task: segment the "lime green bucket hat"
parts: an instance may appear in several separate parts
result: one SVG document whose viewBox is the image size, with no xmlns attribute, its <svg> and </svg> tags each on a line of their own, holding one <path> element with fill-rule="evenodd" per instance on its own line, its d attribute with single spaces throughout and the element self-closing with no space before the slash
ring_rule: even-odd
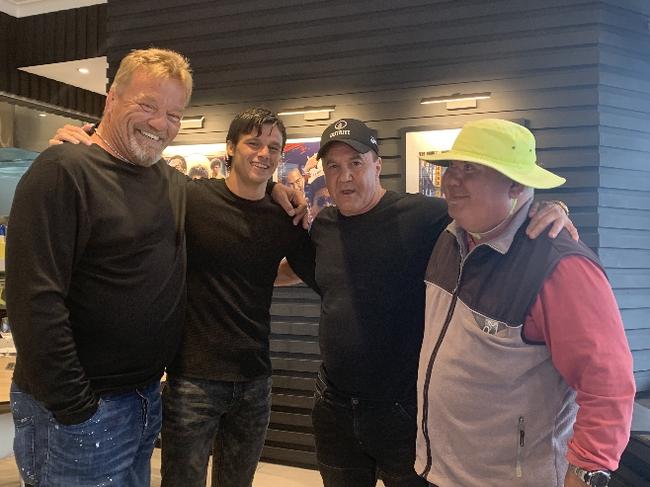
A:
<svg viewBox="0 0 650 487">
<path fill-rule="evenodd" d="M 503 174 L 514 181 L 526 186 L 543 189 L 556 187 L 565 183 L 565 179 L 546 170 L 537 165 L 536 160 L 535 139 L 532 133 L 524 127 L 513 122 L 499 119 L 483 119 L 466 123 L 456 139 L 451 150 L 424 157 L 421 159 L 442 166 L 447 166 L 452 161 L 465 161 L 487 166 Z"/>
</svg>

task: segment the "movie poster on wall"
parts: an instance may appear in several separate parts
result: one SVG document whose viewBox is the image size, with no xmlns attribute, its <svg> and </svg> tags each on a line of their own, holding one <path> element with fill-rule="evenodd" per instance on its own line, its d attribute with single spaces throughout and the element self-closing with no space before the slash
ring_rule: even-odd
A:
<svg viewBox="0 0 650 487">
<path fill-rule="evenodd" d="M 193 179 L 202 178 L 214 178 L 221 179 L 227 177 L 226 158 L 226 143 L 218 144 L 204 144 L 184 145 L 168 146 L 163 152 L 163 158 L 171 165 Z"/>
<path fill-rule="evenodd" d="M 405 146 L 405 167 L 406 193 L 420 193 L 432 197 L 442 197 L 441 180 L 444 168 L 421 160 L 424 156 L 451 149 L 460 129 L 440 129 L 436 130 L 418 130 L 404 132 Z"/>
<path fill-rule="evenodd" d="M 288 139 L 285 147 L 283 156 L 273 177 L 274 180 L 300 191 L 305 195 L 313 218 L 323 207 L 331 206 L 333 202 L 327 190 L 321 161 L 316 160 L 316 155 L 320 146 L 320 138 L 304 138 Z M 226 178 L 228 171 L 226 165 L 226 143 L 219 144 L 201 144 L 168 146 L 163 153 L 163 158 L 171 165 L 192 178 Z"/>
<path fill-rule="evenodd" d="M 320 138 L 302 138 L 300 139 L 288 139 L 284 152 L 283 160 L 279 165 L 277 173 L 277 181 L 288 186 L 303 192 L 307 200 L 312 216 L 315 217 L 322 208 L 334 205 L 326 186 L 322 165 L 322 161 L 318 161 L 316 157 L 320 144 Z"/>
</svg>

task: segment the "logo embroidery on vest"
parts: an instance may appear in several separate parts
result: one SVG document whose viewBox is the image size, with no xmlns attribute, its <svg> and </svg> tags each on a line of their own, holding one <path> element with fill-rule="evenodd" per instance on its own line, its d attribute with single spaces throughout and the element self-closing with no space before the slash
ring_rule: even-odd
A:
<svg viewBox="0 0 650 487">
<path fill-rule="evenodd" d="M 472 311 L 475 324 L 481 331 L 489 335 L 502 337 L 503 338 L 510 336 L 510 335 L 519 333 L 522 325 L 511 325 L 502 321 L 492 318 L 486 316 L 474 311 Z"/>
<path fill-rule="evenodd" d="M 490 318 L 486 318 L 482 330 L 484 332 L 491 335 L 495 335 L 497 334 L 499 330 L 499 326 L 501 323 L 497 320 L 492 319 Z"/>
</svg>

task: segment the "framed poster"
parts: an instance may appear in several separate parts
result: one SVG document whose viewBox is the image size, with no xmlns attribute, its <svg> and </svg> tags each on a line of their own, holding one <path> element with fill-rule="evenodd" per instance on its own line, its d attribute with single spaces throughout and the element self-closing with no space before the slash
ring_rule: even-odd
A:
<svg viewBox="0 0 650 487">
<path fill-rule="evenodd" d="M 315 158 L 320 147 L 320 136 L 311 138 L 304 138 L 288 139 L 285 148 L 283 158 L 277 169 L 277 181 L 295 189 L 303 192 L 307 200 L 312 216 L 315 217 L 322 208 L 334 205 L 326 186 L 322 163 Z"/>
<path fill-rule="evenodd" d="M 419 193 L 429 196 L 442 197 L 441 184 L 441 178 L 444 171 L 443 167 L 434 165 L 420 159 L 425 155 L 451 149 L 454 142 L 461 128 L 442 129 L 412 128 L 402 130 L 403 154 L 404 159 L 405 191 L 409 193 Z"/>
<path fill-rule="evenodd" d="M 311 138 L 303 138 L 287 139 L 282 160 L 278 167 L 276 180 L 281 183 L 304 191 L 305 187 L 297 183 L 297 175 L 306 176 L 304 180 L 312 179 L 323 174 L 320 162 L 316 160 L 316 155 L 320 146 L 320 138 L 315 137 Z"/>
<path fill-rule="evenodd" d="M 316 155 L 320 146 L 320 137 L 287 139 L 282 159 L 272 179 L 303 192 L 314 217 L 322 208 L 333 204 L 325 184 L 325 180 L 321 162 L 316 160 Z M 226 158 L 226 143 L 218 144 L 170 145 L 163 151 L 163 157 L 171 165 L 192 178 L 223 178 L 227 177 Z"/>
<path fill-rule="evenodd" d="M 227 174 L 225 162 L 226 154 L 226 143 L 220 143 L 218 144 L 205 144 L 183 145 L 168 146 L 163 152 L 163 158 L 171 165 L 185 174 L 193 178 L 225 178 Z"/>
</svg>

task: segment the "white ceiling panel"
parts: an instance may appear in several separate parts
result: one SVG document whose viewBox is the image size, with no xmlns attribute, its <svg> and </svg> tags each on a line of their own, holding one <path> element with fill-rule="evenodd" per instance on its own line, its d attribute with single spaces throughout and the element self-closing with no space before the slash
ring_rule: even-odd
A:
<svg viewBox="0 0 650 487">
<path fill-rule="evenodd" d="M 51 12 L 76 8 L 105 3 L 107 3 L 107 0 L 0 0 L 0 11 L 15 17 L 23 17 Z"/>
<path fill-rule="evenodd" d="M 107 77 L 106 76 L 108 65 L 106 56 L 93 58 L 57 63 L 24 67 L 18 69 L 91 91 L 104 95 L 106 94 Z M 88 73 L 84 74 L 78 70 L 82 68 L 88 69 Z"/>
</svg>

